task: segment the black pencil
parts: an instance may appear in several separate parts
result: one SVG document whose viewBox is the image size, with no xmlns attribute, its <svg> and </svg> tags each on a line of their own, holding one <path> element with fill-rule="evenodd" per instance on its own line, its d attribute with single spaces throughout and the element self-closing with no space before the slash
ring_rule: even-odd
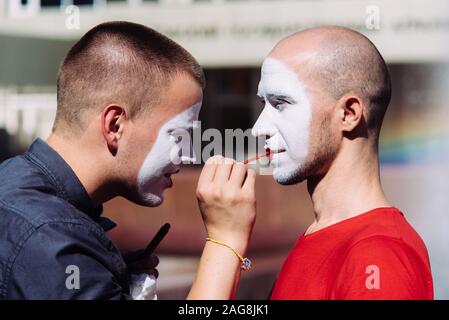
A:
<svg viewBox="0 0 449 320">
<path fill-rule="evenodd" d="M 128 258 L 128 263 L 131 263 L 142 260 L 151 256 L 151 255 L 157 247 L 167 234 L 170 228 L 170 224 L 166 222 L 160 229 L 151 241 L 143 251 L 143 252 L 129 259 Z"/>
</svg>

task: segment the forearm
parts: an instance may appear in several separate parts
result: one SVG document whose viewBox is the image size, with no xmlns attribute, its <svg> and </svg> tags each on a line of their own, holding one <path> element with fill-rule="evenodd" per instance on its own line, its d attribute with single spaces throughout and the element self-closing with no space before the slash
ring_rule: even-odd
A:
<svg viewBox="0 0 449 320">
<path fill-rule="evenodd" d="M 235 298 L 241 271 L 242 261 L 244 259 L 254 223 L 256 214 L 255 185 L 255 172 L 246 168 L 246 166 L 231 159 L 225 159 L 220 156 L 214 156 L 207 161 L 200 176 L 196 193 L 200 209 L 209 239 L 205 245 L 195 280 L 187 299 L 231 299 Z"/>
<path fill-rule="evenodd" d="M 207 241 L 204 248 L 196 277 L 190 292 L 187 298 L 192 299 L 225 300 L 236 298 L 235 297 L 241 272 L 241 262 L 235 253 L 226 247 L 209 241 Z M 246 255 L 247 243 L 233 247 L 241 254 Z"/>
</svg>

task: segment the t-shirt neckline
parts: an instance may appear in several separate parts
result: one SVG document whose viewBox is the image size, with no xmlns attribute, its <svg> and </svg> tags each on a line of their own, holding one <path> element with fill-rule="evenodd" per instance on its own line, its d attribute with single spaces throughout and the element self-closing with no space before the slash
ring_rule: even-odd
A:
<svg viewBox="0 0 449 320">
<path fill-rule="evenodd" d="M 383 211 L 396 212 L 402 215 L 403 217 L 403 213 L 397 208 L 393 206 L 389 206 L 391 207 L 378 207 L 357 215 L 340 221 L 336 223 L 323 228 L 316 231 L 307 235 L 306 236 L 307 229 L 303 232 L 300 238 L 307 239 L 318 235 L 325 231 L 327 231 L 330 229 L 336 228 L 346 224 L 366 217 L 367 216 L 380 210 Z"/>
</svg>

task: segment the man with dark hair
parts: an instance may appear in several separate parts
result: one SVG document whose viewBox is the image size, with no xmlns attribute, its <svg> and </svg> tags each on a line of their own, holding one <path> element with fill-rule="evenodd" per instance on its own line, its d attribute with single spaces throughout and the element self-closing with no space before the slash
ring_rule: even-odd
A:
<svg viewBox="0 0 449 320">
<path fill-rule="evenodd" d="M 258 93 L 265 106 L 253 129 L 253 134 L 266 137 L 267 146 L 270 150 L 274 180 L 283 185 L 295 184 L 306 180 L 314 209 L 315 221 L 298 240 L 282 267 L 271 294 L 271 299 L 433 299 L 432 279 L 428 254 L 424 243 L 399 210 L 390 205 L 381 188 L 379 171 L 378 144 L 380 127 L 391 96 L 391 81 L 385 62 L 375 47 L 366 37 L 355 31 L 340 27 L 322 27 L 303 31 L 288 37 L 277 44 L 263 63 Z"/>
<path fill-rule="evenodd" d="M 190 138 L 185 149 L 185 141 L 201 108 L 204 77 L 201 67 L 189 53 L 176 43 L 159 33 L 142 25 L 126 22 L 111 22 L 98 25 L 85 34 L 70 50 L 60 68 L 58 79 L 57 114 L 52 133 L 46 142 L 39 139 L 23 154 L 3 162 L 0 168 L 0 299 L 131 299 L 129 271 L 138 267 L 151 270 L 157 263 L 153 257 L 128 267 L 122 256 L 104 233 L 115 225 L 101 216 L 103 203 L 117 196 L 122 196 L 140 205 L 157 206 L 162 203 L 164 190 L 172 185 L 171 176 L 180 170 L 179 163 L 191 160 L 192 156 Z M 226 201 L 221 203 L 219 208 L 211 206 L 201 208 L 208 235 L 226 242 L 244 255 L 255 215 L 254 173 L 241 164 L 232 163 L 225 165 L 214 162 L 216 158 L 209 161 L 203 176 L 211 182 L 220 178 L 220 183 L 226 183 Z M 206 242 L 199 270 L 189 298 L 229 298 L 234 296 L 241 269 L 241 263 L 230 250 L 211 242 Z"/>
<path fill-rule="evenodd" d="M 86 125 L 82 114 L 109 102 L 112 88 L 114 99 L 118 102 L 126 103 L 129 118 L 133 119 L 143 112 L 147 112 L 157 105 L 169 82 L 177 75 L 183 72 L 188 75 L 204 89 L 205 83 L 203 71 L 196 61 L 186 50 L 170 39 L 151 29 L 124 22 L 115 22 L 98 25 L 85 34 L 70 50 L 64 60 L 59 70 L 57 91 L 58 103 L 57 113 L 53 131 L 67 131 L 72 132 L 77 129 L 81 131 L 85 129 Z"/>
</svg>

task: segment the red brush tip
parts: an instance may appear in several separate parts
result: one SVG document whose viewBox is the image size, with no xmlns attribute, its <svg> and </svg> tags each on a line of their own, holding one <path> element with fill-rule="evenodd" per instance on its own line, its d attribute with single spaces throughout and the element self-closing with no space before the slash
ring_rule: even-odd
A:
<svg viewBox="0 0 449 320">
<path fill-rule="evenodd" d="M 266 148 L 266 152 L 264 154 L 260 154 L 254 157 L 247 159 L 242 162 L 243 164 L 247 164 L 254 161 L 259 159 L 260 158 L 265 156 L 270 157 L 270 149 L 268 148 Z"/>
<path fill-rule="evenodd" d="M 266 148 L 266 154 L 264 155 L 269 156 L 270 156 L 270 148 Z"/>
</svg>

